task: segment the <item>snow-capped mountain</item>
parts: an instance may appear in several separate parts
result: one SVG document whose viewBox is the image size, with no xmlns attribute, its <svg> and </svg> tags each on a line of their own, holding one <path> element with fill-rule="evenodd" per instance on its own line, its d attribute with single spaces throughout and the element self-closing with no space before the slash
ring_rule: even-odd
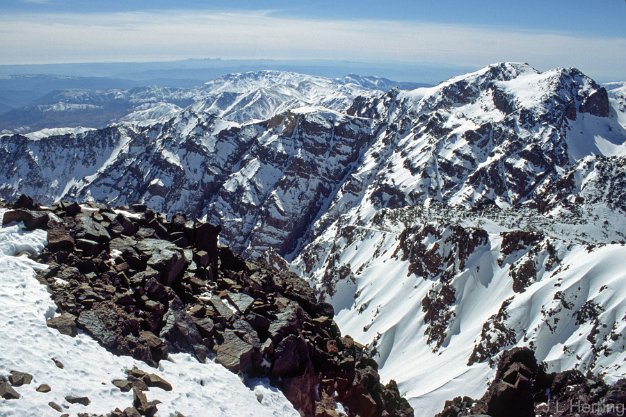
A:
<svg viewBox="0 0 626 417">
<path fill-rule="evenodd" d="M 443 401 L 458 395 L 480 396 L 494 373 L 494 357 L 510 346 L 533 346 L 537 357 L 553 370 L 587 369 L 613 380 L 625 373 L 626 308 L 624 264 L 626 232 L 626 115 L 623 85 L 601 86 L 574 68 L 540 72 L 525 64 L 501 63 L 452 79 L 434 87 L 391 91 L 366 90 L 350 76 L 341 82 L 268 72 L 231 76 L 205 86 L 204 98 L 156 123 L 130 121 L 100 129 L 45 137 L 5 136 L 0 139 L 0 196 L 7 199 L 24 192 L 45 203 L 66 198 L 103 201 L 121 205 L 139 202 L 168 213 L 182 212 L 225 225 L 221 238 L 238 252 L 282 262 L 281 255 L 333 305 L 340 328 L 376 351 L 382 377 L 395 379 L 419 415 L 433 415 L 443 408 Z"/>
<path fill-rule="evenodd" d="M 101 128 L 114 123 L 122 123 L 146 125 L 167 121 L 189 105 L 198 113 L 210 113 L 226 119 L 241 122 L 267 119 L 274 115 L 296 107 L 321 105 L 335 109 L 346 107 L 359 95 L 379 94 L 394 88 L 410 89 L 421 85 L 414 83 L 400 83 L 377 77 L 353 75 L 335 79 L 278 71 L 263 71 L 229 74 L 194 88 L 159 87 L 155 86 L 124 89 L 76 89 L 56 90 L 47 94 L 28 105 L 16 108 L 0 115 L 0 132 L 11 133 L 28 133 L 45 128 L 76 127 Z"/>
</svg>

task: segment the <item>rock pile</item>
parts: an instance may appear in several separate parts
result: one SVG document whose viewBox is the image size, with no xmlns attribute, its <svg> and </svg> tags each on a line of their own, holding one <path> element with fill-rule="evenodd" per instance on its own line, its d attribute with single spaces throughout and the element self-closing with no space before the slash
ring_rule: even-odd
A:
<svg viewBox="0 0 626 417">
<path fill-rule="evenodd" d="M 578 371 L 567 371 L 559 373 L 546 373 L 543 366 L 537 363 L 533 351 L 527 348 L 514 348 L 503 353 L 499 361 L 496 375 L 484 396 L 477 401 L 467 397 L 458 397 L 445 403 L 444 410 L 435 417 L 456 417 L 481 415 L 493 417 L 552 417 L 595 416 L 612 417 L 623 416 L 626 402 L 626 379 L 622 379 L 612 386 L 608 385 L 600 378 L 591 374 L 586 376 Z"/>
<path fill-rule="evenodd" d="M 114 210 L 101 205 L 82 206 L 60 202 L 49 209 L 42 209 L 25 197 L 21 197 L 5 215 L 3 223 L 23 220 L 28 228 L 42 228 L 48 231 L 48 246 L 38 259 L 51 266 L 40 278 L 48 287 L 61 315 L 48 321 L 49 326 L 72 337 L 79 329 L 88 333 L 103 346 L 114 353 L 128 355 L 154 366 L 171 352 L 191 352 L 202 362 L 210 356 L 233 372 L 246 376 L 267 376 L 304 416 L 336 416 L 337 403 L 341 403 L 351 416 L 413 416 L 413 411 L 392 380 L 386 387 L 380 383 L 376 362 L 367 355 L 363 347 L 347 336 L 342 336 L 333 319 L 333 306 L 317 302 L 313 291 L 305 281 L 290 272 L 247 261 L 216 243 L 221 227 L 189 220 L 177 214 L 169 220 L 139 204 L 124 210 Z M 145 399 L 138 381 L 168 389 L 166 381 L 151 381 L 147 373 L 138 376 L 131 373 L 126 380 L 116 380 L 119 389 L 134 389 L 135 409 L 144 415 L 152 415 L 156 410 L 156 403 Z"/>
</svg>

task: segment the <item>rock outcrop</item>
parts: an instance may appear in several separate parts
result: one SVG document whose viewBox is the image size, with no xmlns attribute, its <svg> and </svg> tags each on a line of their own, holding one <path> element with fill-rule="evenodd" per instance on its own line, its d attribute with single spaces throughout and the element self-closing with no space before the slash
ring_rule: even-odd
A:
<svg viewBox="0 0 626 417">
<path fill-rule="evenodd" d="M 591 374 L 585 376 L 578 371 L 568 371 L 556 373 L 547 373 L 544 366 L 536 361 L 533 351 L 527 348 L 514 348 L 503 353 L 499 360 L 496 375 L 484 396 L 477 401 L 467 397 L 458 397 L 445 403 L 444 410 L 435 417 L 454 417 L 483 415 L 493 417 L 556 417 L 593 416 L 616 417 L 624 414 L 626 399 L 626 378 L 613 385 L 608 385 L 600 378 Z"/>
<path fill-rule="evenodd" d="M 107 349 L 155 365 L 169 353 L 182 351 L 192 353 L 202 362 L 210 357 L 241 376 L 267 376 L 304 416 L 332 416 L 339 403 L 353 416 L 412 416 L 413 412 L 393 381 L 385 386 L 380 382 L 376 362 L 369 357 L 364 348 L 347 336 L 342 336 L 333 319 L 332 306 L 317 301 L 313 290 L 302 279 L 288 271 L 273 269 L 258 262 L 250 262 L 217 245 L 219 229 L 204 223 L 188 221 L 180 214 L 170 220 L 145 208 L 113 210 L 103 206 L 78 207 L 68 204 L 58 204 L 47 210 L 39 210 L 47 215 L 47 222 L 37 225 L 54 237 L 62 230 L 68 244 L 48 246 L 39 258 L 51 266 L 41 277 L 48 286 L 61 314 L 47 321 L 49 326 L 71 336 L 79 329 L 89 334 Z M 117 379 L 113 384 L 121 389 L 135 392 L 134 408 L 142 415 L 154 415 L 156 405 L 146 399 L 140 388 L 144 384 L 168 389 L 168 382 L 151 377 L 149 373 L 131 371 L 127 379 Z M 134 415 L 129 411 L 119 411 L 120 415 Z"/>
</svg>

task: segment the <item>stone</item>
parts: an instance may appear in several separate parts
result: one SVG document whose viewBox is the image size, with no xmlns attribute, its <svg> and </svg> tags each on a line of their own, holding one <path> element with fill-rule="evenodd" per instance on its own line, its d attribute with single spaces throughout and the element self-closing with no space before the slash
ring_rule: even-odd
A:
<svg viewBox="0 0 626 417">
<path fill-rule="evenodd" d="M 128 315 L 117 305 L 109 301 L 97 303 L 90 309 L 83 310 L 78 317 L 77 322 L 79 326 L 89 333 L 89 334 L 106 348 L 119 348 L 116 342 L 123 336 L 137 332 L 139 325 L 137 319 Z"/>
<path fill-rule="evenodd" d="M 53 328 L 57 330 L 62 334 L 74 337 L 77 335 L 76 317 L 72 314 L 68 313 L 62 313 L 60 316 L 54 317 L 46 321 L 48 327 Z"/>
<path fill-rule="evenodd" d="M 31 374 L 23 372 L 15 371 L 10 371 L 10 374 L 8 378 L 12 386 L 17 387 L 27 384 L 31 384 L 33 377 Z"/>
<path fill-rule="evenodd" d="M 36 389 L 36 391 L 42 393 L 46 393 L 51 391 L 51 387 L 49 385 L 45 384 L 40 384 Z"/>
<path fill-rule="evenodd" d="M 252 304 L 254 302 L 254 298 L 250 297 L 249 295 L 242 293 L 228 293 L 227 298 L 237 307 L 238 311 L 244 314 Z"/>
<path fill-rule="evenodd" d="M 19 209 L 15 210 L 9 210 L 5 212 L 2 221 L 3 226 L 7 225 L 13 222 L 23 222 L 27 230 L 33 230 L 39 228 L 46 228 L 49 219 L 49 215 L 47 212 L 39 211 L 29 211 Z"/>
<path fill-rule="evenodd" d="M 82 210 L 80 205 L 76 202 L 73 202 L 68 204 L 66 203 L 62 203 L 62 208 L 66 215 L 71 216 L 75 216 L 80 213 L 81 213 Z"/>
<path fill-rule="evenodd" d="M 201 335 L 205 337 L 210 337 L 214 331 L 215 325 L 212 319 L 208 317 L 203 317 L 199 318 L 192 315 L 191 317 L 198 329 Z"/>
<path fill-rule="evenodd" d="M 131 390 L 133 386 L 133 382 L 126 379 L 115 379 L 111 381 L 113 385 L 120 389 L 123 392 L 127 392 Z"/>
<path fill-rule="evenodd" d="M 159 336 L 167 341 L 168 349 L 175 352 L 193 352 L 200 362 L 205 362 L 207 352 L 201 336 L 196 327 L 194 322 L 184 309 L 184 305 L 177 295 L 168 303 L 168 310 L 163 319 L 164 324 Z"/>
<path fill-rule="evenodd" d="M 151 373 L 147 374 L 142 378 L 148 387 L 155 387 L 160 388 L 166 391 L 170 391 L 173 389 L 171 384 L 156 374 Z"/>
<path fill-rule="evenodd" d="M 30 196 L 23 194 L 21 194 L 16 200 L 13 204 L 13 208 L 21 208 L 31 210 L 36 209 L 34 201 Z"/>
<path fill-rule="evenodd" d="M 16 391 L 5 381 L 0 381 L 0 397 L 1 397 L 6 400 L 16 399 L 20 399 L 20 394 Z"/>
<path fill-rule="evenodd" d="M 100 253 L 100 246 L 98 242 L 88 239 L 77 239 L 75 244 L 78 249 L 82 250 L 85 256 L 94 256 Z"/>
<path fill-rule="evenodd" d="M 77 396 L 67 395 L 69 396 L 65 396 L 65 400 L 71 404 L 80 404 L 86 406 L 90 404 L 91 402 L 89 398 L 85 396 Z"/>
<path fill-rule="evenodd" d="M 47 403 L 49 404 L 47 405 L 53 409 L 58 412 L 62 412 L 63 410 L 63 408 L 59 405 L 56 403 L 51 401 L 51 402 Z"/>
<path fill-rule="evenodd" d="M 134 407 L 128 407 L 124 409 L 124 417 L 141 417 L 141 413 Z"/>
<path fill-rule="evenodd" d="M 308 350 L 306 343 L 301 337 L 292 334 L 281 340 L 274 349 L 273 362 L 271 372 L 273 377 L 290 377 L 300 374 L 310 361 Z"/>
<path fill-rule="evenodd" d="M 160 338 L 150 331 L 140 331 L 138 339 L 140 343 L 141 343 L 150 349 L 151 355 L 154 361 L 158 362 L 162 359 L 166 359 L 168 355 L 167 347 Z"/>
<path fill-rule="evenodd" d="M 135 248 L 149 257 L 147 264 L 149 267 L 159 272 L 161 277 L 161 282 L 166 285 L 171 286 L 179 279 L 189 262 L 185 257 L 183 251 L 174 244 L 167 241 L 156 239 L 145 239 L 136 243 Z"/>
<path fill-rule="evenodd" d="M 120 236 L 113 239 L 109 242 L 109 247 L 111 251 L 116 250 L 120 252 L 124 252 L 127 248 L 131 248 L 138 242 L 134 238 L 126 236 Z"/>
<path fill-rule="evenodd" d="M 157 411 L 156 402 L 152 401 L 149 402 L 144 392 L 140 390 L 133 386 L 133 405 L 139 413 L 148 417 L 151 417 L 155 415 Z"/>
<path fill-rule="evenodd" d="M 58 368 L 62 369 L 64 368 L 64 364 L 59 360 L 55 358 L 52 358 L 52 360 Z"/>
<path fill-rule="evenodd" d="M 111 237 L 106 228 L 96 221 L 88 214 L 82 214 L 76 217 L 79 219 L 79 225 L 77 229 L 77 237 L 91 240 L 103 243 L 110 241 Z"/>
<path fill-rule="evenodd" d="M 53 223 L 48 227 L 47 234 L 47 238 L 48 242 L 47 249 L 52 252 L 63 251 L 71 251 L 74 249 L 75 243 L 74 239 L 71 235 L 62 224 Z"/>
<path fill-rule="evenodd" d="M 210 260 L 210 258 L 209 253 L 203 250 L 198 250 L 200 251 L 194 251 L 193 254 L 193 260 L 196 264 L 200 266 L 205 267 L 209 266 Z"/>
<path fill-rule="evenodd" d="M 216 347 L 216 362 L 222 365 L 233 372 L 249 372 L 252 368 L 253 363 L 252 362 L 254 350 L 254 347 L 240 338 L 231 330 L 226 330 L 224 333 L 224 342 Z"/>
</svg>

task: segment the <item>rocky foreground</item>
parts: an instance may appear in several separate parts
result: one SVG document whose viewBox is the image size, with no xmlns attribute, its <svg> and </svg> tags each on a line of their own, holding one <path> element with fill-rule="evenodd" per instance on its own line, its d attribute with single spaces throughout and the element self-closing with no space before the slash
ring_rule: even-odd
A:
<svg viewBox="0 0 626 417">
<path fill-rule="evenodd" d="M 39 278 L 47 286 L 61 314 L 47 322 L 49 326 L 72 337 L 80 330 L 89 334 L 108 350 L 121 355 L 128 355 L 154 366 L 174 352 L 191 352 L 201 361 L 212 358 L 230 370 L 245 377 L 263 376 L 270 379 L 303 416 L 336 416 L 342 409 L 352 416 L 413 416 L 413 410 L 400 395 L 393 380 L 386 387 L 380 382 L 376 363 L 350 336 L 342 336 L 333 319 L 333 310 L 330 305 L 317 302 L 313 291 L 304 280 L 288 272 L 272 269 L 259 263 L 248 262 L 216 243 L 220 228 L 206 223 L 188 221 L 180 214 L 169 220 L 139 204 L 128 210 L 114 210 L 101 205 L 84 206 L 62 203 L 43 209 L 23 195 L 3 216 L 3 224 L 22 221 L 28 229 L 47 229 L 48 244 L 38 260 L 51 266 Z M 171 389 L 168 383 L 147 371 L 137 369 L 111 382 L 121 390 L 134 390 L 134 405 L 111 411 L 111 416 L 155 415 L 158 410 L 158 397 L 147 399 L 144 391 L 150 386 Z M 1 381 L 2 389 L 14 397 L 9 381 Z M 89 398 L 80 398 L 87 405 Z"/>
</svg>

